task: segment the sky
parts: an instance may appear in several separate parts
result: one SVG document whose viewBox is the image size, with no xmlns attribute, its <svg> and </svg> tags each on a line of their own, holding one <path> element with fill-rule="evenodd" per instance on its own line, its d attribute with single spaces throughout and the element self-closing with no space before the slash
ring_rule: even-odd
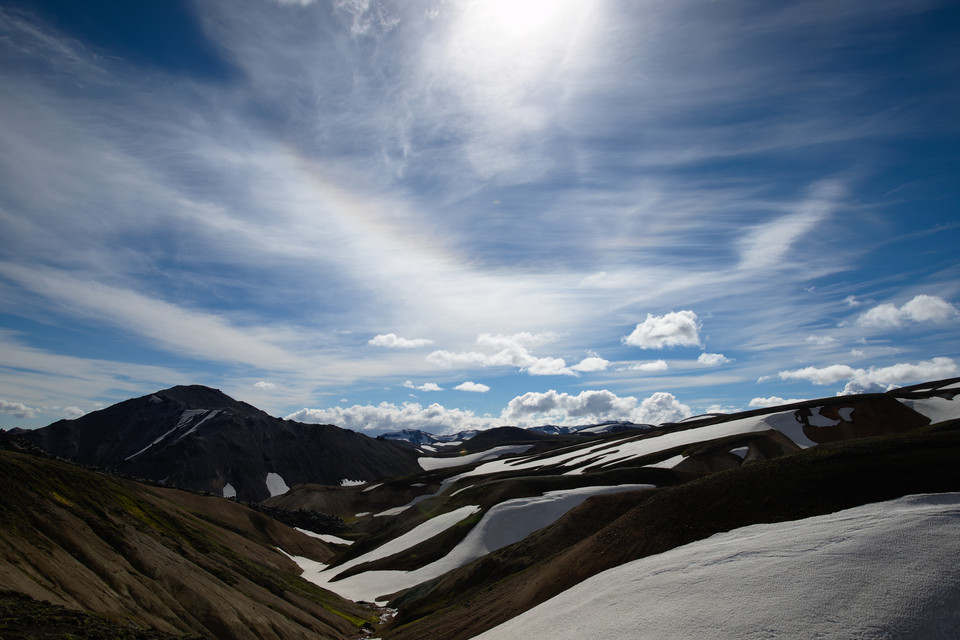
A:
<svg viewBox="0 0 960 640">
<path fill-rule="evenodd" d="M 949 0 L 842 0 L 778 3 L 744 0 L 170 0 L 161 2 L 2 0 L 0 4 L 0 427 L 38 427 L 178 384 L 206 384 L 275 415 L 375 434 L 407 427 L 446 432 L 503 425 L 582 424 L 610 420 L 658 423 L 689 417 L 960 376 L 960 5 Z"/>
</svg>

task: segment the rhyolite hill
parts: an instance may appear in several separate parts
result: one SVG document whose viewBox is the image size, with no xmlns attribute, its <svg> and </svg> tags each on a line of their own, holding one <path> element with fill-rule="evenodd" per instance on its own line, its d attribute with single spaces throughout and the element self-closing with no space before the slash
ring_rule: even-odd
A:
<svg viewBox="0 0 960 640">
<path fill-rule="evenodd" d="M 677 424 L 654 425 L 607 433 L 546 433 L 507 427 L 486 431 L 467 440 L 409 442 L 392 447 L 408 453 L 417 469 L 340 487 L 340 479 L 358 479 L 356 472 L 336 473 L 333 481 L 290 483 L 290 490 L 266 498 L 259 507 L 272 515 L 315 514 L 317 522 L 341 522 L 335 537 L 292 531 L 298 538 L 276 539 L 275 547 L 283 550 L 291 587 L 306 581 L 332 602 L 375 601 L 398 609 L 395 617 L 373 625 L 384 640 L 451 640 L 471 638 L 611 570 L 673 551 L 691 557 L 686 546 L 722 533 L 763 523 L 782 527 L 784 540 L 807 526 L 794 522 L 910 495 L 960 491 L 960 378 L 873 394 L 827 398 L 729 415 L 700 416 Z M 27 501 L 3 513 L 4 539 L 37 540 L 40 526 L 49 548 L 73 550 L 91 535 L 107 542 L 83 558 L 94 565 L 126 552 L 138 525 L 117 528 L 117 501 L 128 515 L 156 512 L 142 506 L 128 511 L 119 498 L 89 503 L 55 485 L 26 491 Z M 72 580 L 58 575 L 58 568 L 27 555 L 28 542 L 0 558 L 0 572 L 18 577 L 21 591 L 43 576 L 54 601 L 115 620 L 118 614 L 80 595 Z M 922 582 L 904 575 L 892 557 L 863 566 L 870 584 L 908 602 L 949 602 L 960 586 L 953 573 Z M 200 434 L 218 417 L 208 403 L 197 409 L 182 401 L 153 435 L 125 447 L 133 459 L 163 458 L 166 449 Z M 60 541 L 31 514 L 80 509 L 87 528 L 78 540 Z M 190 548 L 220 548 L 155 516 L 138 522 L 163 531 L 167 545 L 192 558 Z M 188 497 L 190 522 L 228 523 L 207 510 L 234 502 L 157 487 L 140 490 Z M 868 553 L 873 531 L 839 531 L 849 560 Z M 147 564 L 127 563 L 97 575 L 106 584 L 151 575 Z M 83 492 L 117 496 L 109 483 L 137 484 L 84 470 Z M 229 530 L 261 540 L 270 520 L 262 512 L 246 516 L 259 533 L 253 533 L 232 515 Z M 906 511 L 896 518 L 867 519 L 879 527 L 908 526 L 922 532 L 924 523 Z M 916 566 L 937 566 L 931 545 L 906 545 L 902 553 L 916 554 Z M 931 519 L 942 503 L 945 518 L 958 500 L 932 498 L 915 501 Z M 594 624 L 611 637 L 632 637 L 616 616 Z M 898 637 L 921 631 L 915 615 L 889 622 Z M 241 565 L 200 567 L 201 572 L 234 577 Z M 948 538 L 936 553 L 960 553 L 960 540 Z M 736 557 L 758 553 L 745 533 Z M 960 616 L 944 616 L 945 632 L 957 634 Z M 848 585 L 839 582 L 822 587 L 841 600 Z M 257 472 L 264 487 L 278 467 L 265 466 Z M 236 637 L 204 624 L 195 628 L 216 637 Z M 150 625 L 167 632 L 174 623 L 159 615 Z M 527 627 L 530 634 L 549 638 L 550 629 Z M 797 624 L 786 607 L 777 623 Z M 159 407 L 163 391 L 141 399 Z M 779 577 L 770 574 L 766 591 L 777 591 Z M 113 587 L 84 583 L 84 593 Z M 667 627 L 654 637 L 680 638 Z M 63 474 L 52 465 L 34 475 Z M 312 637 L 340 637 L 323 631 Z M 218 557 L 235 558 L 221 549 Z"/>
</svg>

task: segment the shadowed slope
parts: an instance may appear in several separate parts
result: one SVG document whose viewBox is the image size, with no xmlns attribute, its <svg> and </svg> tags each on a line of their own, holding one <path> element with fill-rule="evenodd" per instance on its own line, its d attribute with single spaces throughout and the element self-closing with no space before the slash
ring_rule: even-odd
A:
<svg viewBox="0 0 960 640">
<path fill-rule="evenodd" d="M 188 633 L 224 638 L 348 638 L 356 634 L 361 624 L 376 618 L 370 612 L 299 578 L 300 569 L 278 549 L 324 562 L 333 555 L 325 544 L 231 501 L 168 489 L 154 488 L 88 471 L 63 462 L 0 450 L 0 481 L 5 490 L 0 506 L 0 581 L 4 587 L 51 603 L 96 614 L 116 622 L 178 635 Z"/>
</svg>

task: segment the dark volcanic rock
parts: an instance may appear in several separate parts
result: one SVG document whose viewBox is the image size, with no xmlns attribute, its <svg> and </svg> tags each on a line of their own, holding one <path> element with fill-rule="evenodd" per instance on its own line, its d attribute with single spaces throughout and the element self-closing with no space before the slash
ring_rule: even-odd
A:
<svg viewBox="0 0 960 640">
<path fill-rule="evenodd" d="M 74 420 L 62 420 L 40 429 L 22 434 L 24 438 L 53 455 L 86 464 L 114 469 L 124 474 L 222 496 L 228 483 L 239 500 L 260 501 L 283 488 L 303 483 L 338 484 L 344 479 L 372 481 L 385 476 L 404 475 L 420 470 L 414 452 L 390 442 L 376 439 L 331 425 L 309 425 L 273 417 L 248 404 L 235 400 L 215 389 L 196 385 L 181 386 L 123 402 Z"/>
</svg>

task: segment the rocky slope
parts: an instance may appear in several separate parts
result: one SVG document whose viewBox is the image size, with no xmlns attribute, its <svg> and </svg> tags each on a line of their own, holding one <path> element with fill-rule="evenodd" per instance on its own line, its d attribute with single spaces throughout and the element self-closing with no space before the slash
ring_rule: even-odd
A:
<svg viewBox="0 0 960 640">
<path fill-rule="evenodd" d="M 377 614 L 300 579 L 300 570 L 285 553 L 327 562 L 334 554 L 328 545 L 232 501 L 165 488 L 151 487 L 50 459 L 4 450 L 0 452 L 0 480 L 5 490 L 0 505 L 0 585 L 19 596 L 4 595 L 4 638 L 29 631 L 29 637 L 41 637 L 45 628 L 58 630 L 58 638 L 98 628 L 101 623 L 143 632 L 136 635 L 110 635 L 106 637 L 163 637 L 189 635 L 220 638 L 351 638 L 360 633 L 362 624 L 377 621 Z M 95 615 L 98 622 L 58 610 L 39 610 L 35 600 Z"/>
<path fill-rule="evenodd" d="M 235 400 L 217 390 L 201 386 L 179 386 L 139 398 L 129 400 L 73 420 L 62 420 L 43 428 L 21 433 L 25 438 L 51 454 L 89 465 L 114 469 L 131 476 L 248 501 L 260 501 L 303 482 L 337 485 L 343 480 L 373 480 L 386 476 L 409 474 L 417 470 L 416 454 L 407 448 L 330 425 L 309 425 L 275 418 L 247 404 Z"/>
</svg>

